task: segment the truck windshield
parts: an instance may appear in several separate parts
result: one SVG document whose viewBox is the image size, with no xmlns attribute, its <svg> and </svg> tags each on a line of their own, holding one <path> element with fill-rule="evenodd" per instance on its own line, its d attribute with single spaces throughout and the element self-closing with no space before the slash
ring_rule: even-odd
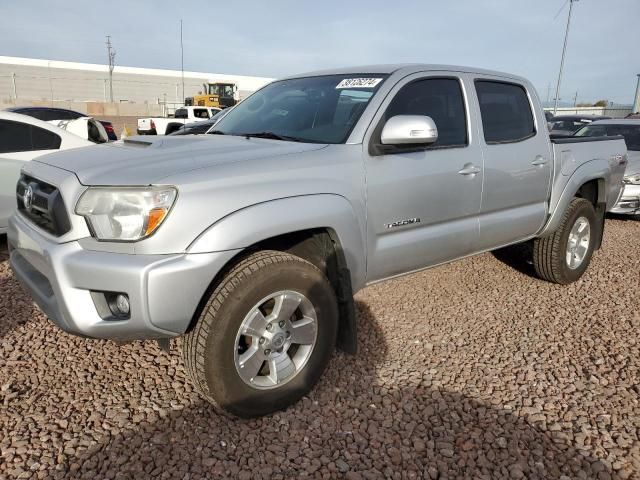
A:
<svg viewBox="0 0 640 480">
<path fill-rule="evenodd" d="M 209 84 L 209 95 L 218 95 L 222 97 L 234 97 L 234 84 Z"/>
<path fill-rule="evenodd" d="M 636 125 L 622 124 L 593 124 L 582 128 L 575 133 L 575 136 L 593 137 L 594 136 L 612 136 L 623 135 L 628 150 L 636 151 L 640 151 L 640 124 Z"/>
<path fill-rule="evenodd" d="M 216 125 L 216 134 L 260 136 L 267 138 L 293 140 L 312 143 L 344 143 L 372 97 L 379 88 L 385 79 L 386 75 L 359 74 L 361 75 L 332 75 L 283 80 L 272 83 L 261 89 L 239 104 Z"/>
</svg>

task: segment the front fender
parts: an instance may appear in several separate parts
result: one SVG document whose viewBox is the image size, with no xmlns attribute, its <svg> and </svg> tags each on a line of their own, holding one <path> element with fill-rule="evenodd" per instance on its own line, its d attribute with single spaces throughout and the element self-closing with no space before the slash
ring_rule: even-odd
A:
<svg viewBox="0 0 640 480">
<path fill-rule="evenodd" d="M 342 196 L 333 194 L 316 194 L 283 198 L 253 205 L 234 212 L 219 220 L 202 232 L 188 248 L 188 253 L 208 253 L 245 248 L 264 240 L 284 234 L 308 229 L 325 228 L 333 229 L 339 240 L 350 272 L 354 292 L 364 287 L 366 272 L 366 255 L 364 239 L 364 225 L 359 222 L 350 202 Z"/>
<path fill-rule="evenodd" d="M 568 179 L 564 185 L 559 196 L 554 201 L 553 194 L 551 205 L 550 216 L 542 231 L 537 235 L 541 237 L 553 233 L 559 226 L 563 216 L 570 203 L 582 185 L 593 180 L 602 180 L 598 187 L 598 203 L 610 203 L 608 197 L 608 192 L 606 187 L 610 182 L 610 176 L 611 168 L 607 160 L 597 159 L 586 163 L 577 168 Z M 560 184 L 554 188 L 561 188 Z"/>
</svg>

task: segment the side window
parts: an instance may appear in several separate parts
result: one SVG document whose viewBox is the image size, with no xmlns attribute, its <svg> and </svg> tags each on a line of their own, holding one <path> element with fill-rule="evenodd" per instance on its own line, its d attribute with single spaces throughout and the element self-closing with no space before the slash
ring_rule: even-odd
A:
<svg viewBox="0 0 640 480">
<path fill-rule="evenodd" d="M 30 125 L 6 120 L 0 120 L 0 153 L 20 152 L 31 151 L 32 149 L 31 134 Z"/>
<path fill-rule="evenodd" d="M 185 119 L 188 117 L 188 113 L 187 109 L 183 108 L 180 108 L 176 110 L 174 114 L 174 118 L 180 118 Z"/>
<path fill-rule="evenodd" d="M 466 118 L 464 101 L 459 79 L 445 78 L 430 78 L 432 79 L 417 80 L 403 87 L 394 98 L 385 113 L 385 120 L 397 115 L 423 115 L 431 117 L 435 122 L 438 132 L 438 139 L 432 146 L 441 147 L 463 146 L 467 145 L 467 137 Z"/>
<path fill-rule="evenodd" d="M 32 142 L 33 150 L 42 150 L 59 149 L 61 144 L 61 137 L 54 133 L 44 129 L 35 126 L 31 126 L 32 138 Z"/>
<path fill-rule="evenodd" d="M 533 116 L 527 94 L 524 88 L 520 85 L 495 81 L 485 81 L 477 80 L 475 84 L 480 106 L 485 141 L 489 144 L 520 141 L 535 135 L 535 129 Z"/>
<path fill-rule="evenodd" d="M 194 109 L 194 117 L 197 118 L 209 119 L 209 114 L 207 109 L 201 109 L 198 108 Z"/>
</svg>

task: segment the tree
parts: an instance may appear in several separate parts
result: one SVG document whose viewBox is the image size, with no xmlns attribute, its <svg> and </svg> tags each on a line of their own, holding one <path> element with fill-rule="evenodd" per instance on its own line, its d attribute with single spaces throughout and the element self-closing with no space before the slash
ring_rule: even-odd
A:
<svg viewBox="0 0 640 480">
<path fill-rule="evenodd" d="M 592 105 L 595 107 L 607 107 L 609 103 L 608 100 L 606 100 L 602 99 L 604 100 L 599 100 L 595 103 Z"/>
</svg>

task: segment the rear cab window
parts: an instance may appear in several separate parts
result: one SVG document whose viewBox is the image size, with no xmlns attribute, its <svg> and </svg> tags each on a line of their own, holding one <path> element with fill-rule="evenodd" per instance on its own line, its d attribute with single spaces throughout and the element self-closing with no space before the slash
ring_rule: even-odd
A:
<svg viewBox="0 0 640 480">
<path fill-rule="evenodd" d="M 475 80 L 475 86 L 480 107 L 485 143 L 490 144 L 511 143 L 525 140 L 536 135 L 534 118 L 528 95 L 524 87 L 518 84 L 491 80 Z"/>
<path fill-rule="evenodd" d="M 50 150 L 59 149 L 61 142 L 61 137 L 54 133 L 44 129 L 23 123 L 6 120 L 0 120 L 0 153 L 11 153 L 44 150 Z"/>
</svg>

